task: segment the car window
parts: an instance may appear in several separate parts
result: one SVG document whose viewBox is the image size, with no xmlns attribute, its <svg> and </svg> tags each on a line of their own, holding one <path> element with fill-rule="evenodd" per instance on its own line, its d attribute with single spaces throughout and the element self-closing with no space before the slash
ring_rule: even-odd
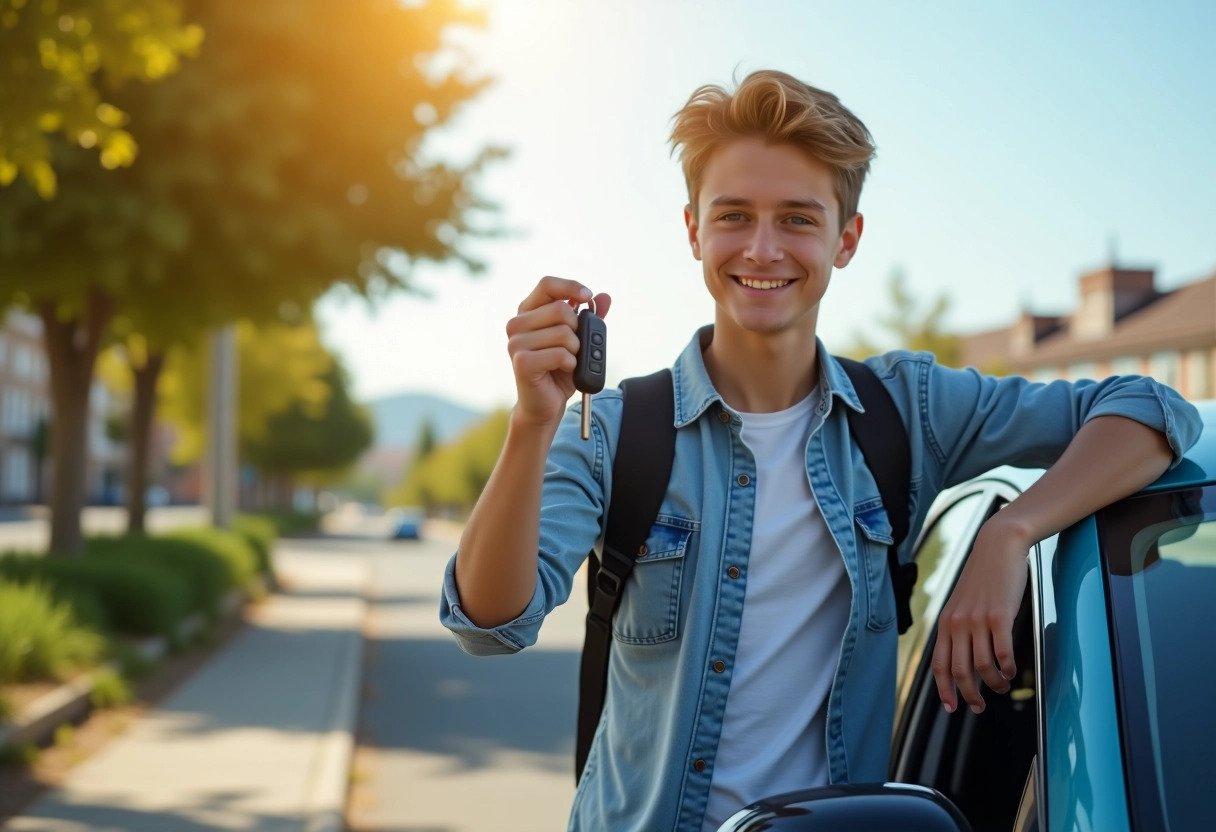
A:
<svg viewBox="0 0 1216 832">
<path fill-rule="evenodd" d="M 1210 704 L 1216 673 L 1216 485 L 1148 495 L 1127 500 L 1103 512 L 1099 520 L 1111 599 L 1125 762 L 1135 811 L 1142 827 L 1179 830 L 1199 828 L 1210 822 L 1210 789 L 1216 781 L 1216 757 L 1211 746 L 1216 733 L 1216 710 Z"/>
<path fill-rule="evenodd" d="M 957 552 L 960 546 L 968 546 L 978 528 L 977 517 L 988 497 L 980 492 L 974 492 L 961 498 L 942 514 L 923 538 L 916 554 L 918 577 L 911 599 L 912 625 L 899 639 L 898 652 L 897 679 L 904 680 L 908 678 L 910 660 L 914 672 L 924 648 L 927 636 L 936 624 L 936 611 L 940 610 L 956 579 L 957 559 L 945 556 Z M 906 685 L 901 681 L 901 691 Z"/>
<path fill-rule="evenodd" d="M 918 550 L 919 580 L 912 601 L 915 624 L 901 639 L 899 707 L 890 772 L 892 780 L 924 785 L 942 792 L 964 815 L 975 832 L 1011 832 L 1024 794 L 1027 773 L 1037 750 L 1038 731 L 1033 619 L 1033 596 L 1029 583 L 1013 627 L 1013 641 L 1019 677 L 1010 693 L 998 694 L 985 690 L 986 710 L 981 716 L 964 707 L 948 715 L 941 706 L 929 661 L 936 634 L 937 616 L 955 584 L 981 523 L 997 511 L 1011 494 L 1000 488 L 969 493 L 948 508 L 925 535 Z"/>
</svg>

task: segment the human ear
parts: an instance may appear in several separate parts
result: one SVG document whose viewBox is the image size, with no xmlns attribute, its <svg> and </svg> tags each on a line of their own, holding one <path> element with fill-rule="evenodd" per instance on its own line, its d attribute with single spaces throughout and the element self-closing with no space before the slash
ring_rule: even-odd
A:
<svg viewBox="0 0 1216 832">
<path fill-rule="evenodd" d="M 698 221 L 693 213 L 690 205 L 686 205 L 684 209 L 684 219 L 686 226 L 690 246 L 695 259 L 701 260 L 701 249 L 698 237 L 699 227 Z"/>
<path fill-rule="evenodd" d="M 858 212 L 846 221 L 842 229 L 838 243 L 838 247 L 834 261 L 834 267 L 841 268 L 846 267 L 855 254 L 863 231 L 864 217 Z"/>
</svg>

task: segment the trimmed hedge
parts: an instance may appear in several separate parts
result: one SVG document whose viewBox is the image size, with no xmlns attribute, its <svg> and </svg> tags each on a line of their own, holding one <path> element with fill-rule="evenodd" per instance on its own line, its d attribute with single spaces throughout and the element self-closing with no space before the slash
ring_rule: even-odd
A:
<svg viewBox="0 0 1216 832">
<path fill-rule="evenodd" d="M 229 587 L 246 587 L 254 576 L 259 573 L 258 555 L 246 537 L 238 532 L 208 527 L 176 529 L 158 538 L 160 540 L 186 541 L 204 547 L 222 560 L 227 571 Z"/>
<path fill-rule="evenodd" d="M 56 599 L 71 602 L 89 594 L 95 597 L 97 606 L 104 611 L 105 624 L 111 629 L 138 635 L 163 635 L 173 640 L 178 625 L 190 612 L 191 591 L 186 577 L 167 566 L 149 558 L 107 557 L 68 558 L 9 554 L 0 557 L 0 577 L 22 584 L 39 582 L 48 586 Z"/>
<path fill-rule="evenodd" d="M 232 530 L 245 537 L 255 553 L 259 572 L 273 579 L 274 575 L 272 552 L 275 541 L 280 532 L 274 520 L 268 516 L 242 514 L 235 517 Z"/>
<path fill-rule="evenodd" d="M 221 600 L 229 588 L 233 587 L 228 567 L 222 557 L 205 544 L 190 540 L 132 534 L 123 536 L 90 538 L 86 543 L 86 557 L 105 559 L 123 558 L 152 562 L 161 567 L 167 567 L 185 580 L 189 593 L 189 608 L 215 619 L 219 614 Z"/>
</svg>

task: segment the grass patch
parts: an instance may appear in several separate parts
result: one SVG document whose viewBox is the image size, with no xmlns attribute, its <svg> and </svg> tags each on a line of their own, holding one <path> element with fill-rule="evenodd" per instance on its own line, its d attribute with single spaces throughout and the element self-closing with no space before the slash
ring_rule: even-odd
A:
<svg viewBox="0 0 1216 832">
<path fill-rule="evenodd" d="M 70 605 L 54 598 L 50 590 L 36 580 L 23 584 L 0 580 L 0 682 L 19 682 L 62 678 L 73 670 L 95 663 L 104 652 L 105 642 L 100 635 L 77 624 Z"/>
</svg>

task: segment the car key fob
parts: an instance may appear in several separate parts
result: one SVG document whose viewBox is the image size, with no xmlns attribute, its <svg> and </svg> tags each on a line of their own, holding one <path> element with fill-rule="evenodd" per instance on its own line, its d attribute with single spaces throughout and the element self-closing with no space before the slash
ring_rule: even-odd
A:
<svg viewBox="0 0 1216 832">
<path fill-rule="evenodd" d="M 597 316 L 593 304 L 591 308 L 582 310 L 578 316 L 578 332 L 579 348 L 576 358 L 576 366 L 573 376 L 575 388 L 583 394 L 582 405 L 582 425 L 581 435 L 584 440 L 590 439 L 591 411 L 591 394 L 600 392 L 605 386 L 606 352 L 606 329 L 603 319 Z"/>
<path fill-rule="evenodd" d="M 578 316 L 578 329 L 579 349 L 573 379 L 576 390 L 585 394 L 593 394 L 602 391 L 605 385 L 606 347 L 606 328 L 603 320 L 596 315 L 594 309 L 583 309 Z"/>
</svg>

